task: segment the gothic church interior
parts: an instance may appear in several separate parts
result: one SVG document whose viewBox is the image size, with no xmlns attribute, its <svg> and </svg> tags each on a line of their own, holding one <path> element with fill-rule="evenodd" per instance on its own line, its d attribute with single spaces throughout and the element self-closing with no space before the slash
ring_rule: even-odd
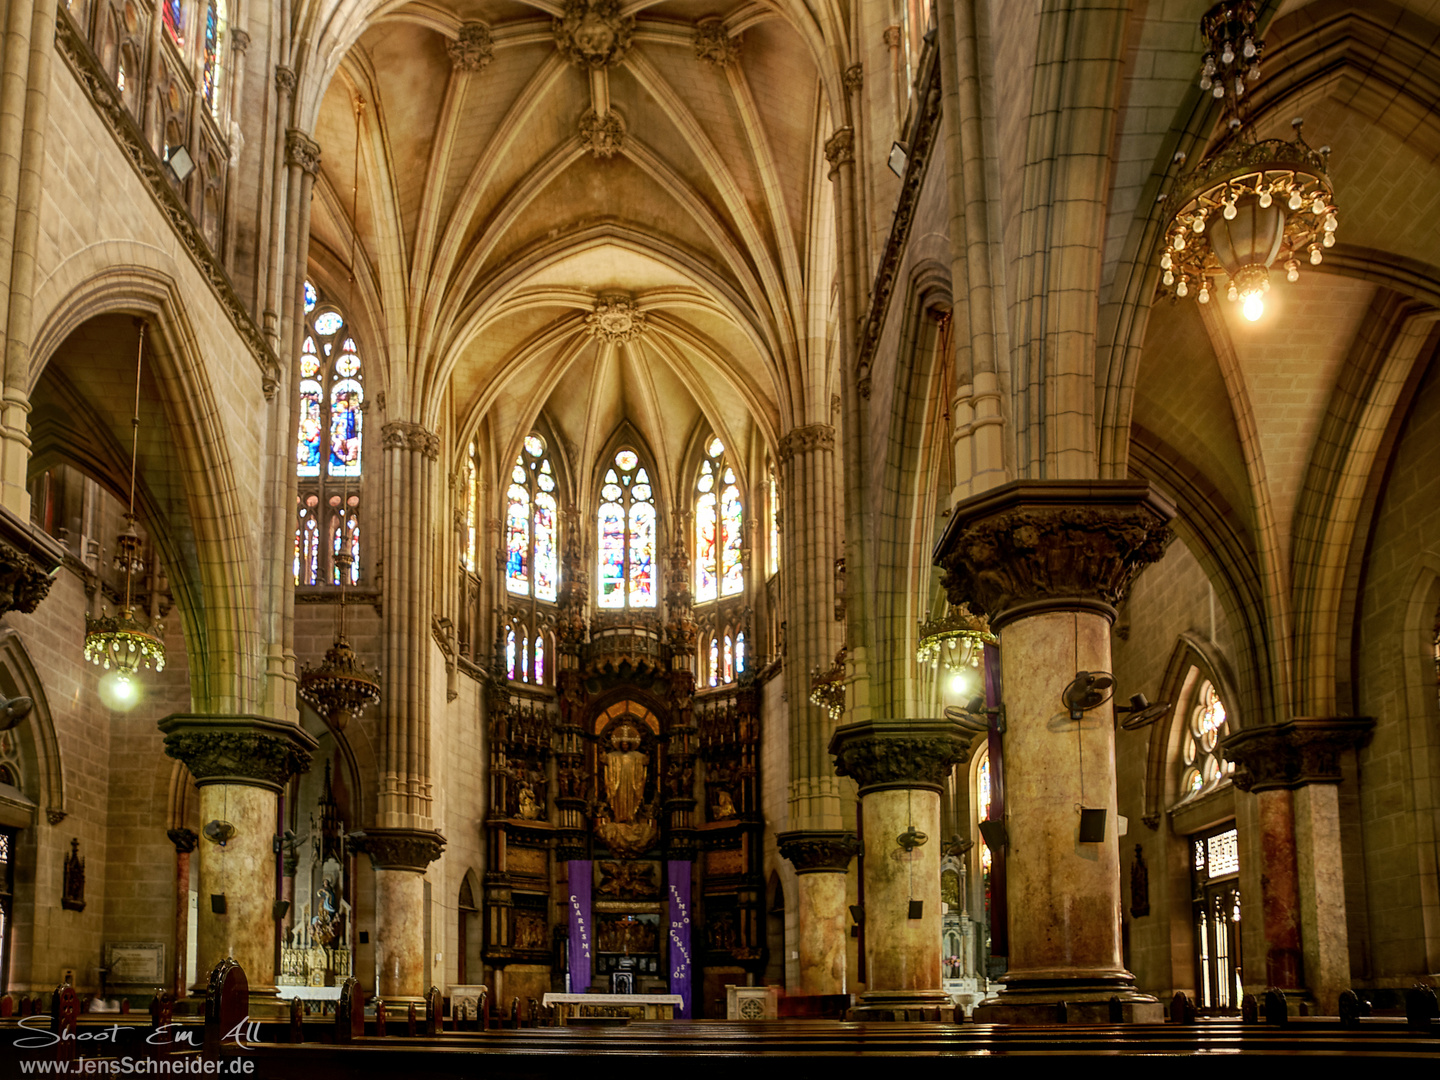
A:
<svg viewBox="0 0 1440 1080">
<path fill-rule="evenodd" d="M 1275 985 L 1301 1010 L 1330 1016 L 1349 987 L 1381 1005 L 1440 972 L 1440 228 L 1440 5 L 1428 0 L 1036 0 L 286 0 L 9 0 L 0 53 L 0 608 L 0 992 L 39 996 L 67 979 L 96 1003 L 200 992 L 217 959 L 237 958 L 256 997 L 330 1000 L 347 976 L 388 1002 L 485 988 L 499 1002 L 570 992 L 681 994 L 684 1016 L 715 1019 L 775 998 L 853 996 L 858 1016 L 924 1018 L 955 1002 L 1010 1023 L 1123 998 L 1129 1019 L 1154 1018 L 1177 990 L 1215 1014 Z"/>
</svg>

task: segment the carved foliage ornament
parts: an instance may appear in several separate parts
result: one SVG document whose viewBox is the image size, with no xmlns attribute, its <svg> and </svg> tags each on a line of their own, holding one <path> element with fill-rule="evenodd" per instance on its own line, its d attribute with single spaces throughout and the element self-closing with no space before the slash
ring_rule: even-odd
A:
<svg viewBox="0 0 1440 1080">
<path fill-rule="evenodd" d="M 490 63 L 493 57 L 493 41 L 489 28 L 482 23 L 472 22 L 461 25 L 457 39 L 447 42 L 447 51 L 453 66 L 456 70 L 464 72 L 474 72 L 482 70 Z"/>
<path fill-rule="evenodd" d="M 379 869 L 409 870 L 422 872 L 441 855 L 446 843 L 444 836 L 432 830 L 370 829 L 362 831 L 349 834 L 350 849 L 354 852 L 369 854 L 375 867 Z"/>
<path fill-rule="evenodd" d="M 824 424 L 814 424 L 792 429 L 780 441 L 777 453 L 782 464 L 787 463 L 795 454 L 807 452 L 817 449 L 833 450 L 835 438 L 835 430 L 833 426 Z"/>
<path fill-rule="evenodd" d="M 839 831 L 795 831 L 780 834 L 777 838 L 780 855 L 791 862 L 798 874 L 823 872 L 830 873 L 845 873 L 855 855 L 859 853 L 860 846 L 854 833 Z"/>
<path fill-rule="evenodd" d="M 579 123 L 579 137 L 582 145 L 598 158 L 608 158 L 619 152 L 623 146 L 626 132 L 622 119 L 616 112 L 612 111 L 601 117 L 592 109 L 584 114 Z"/>
<path fill-rule="evenodd" d="M 862 796 L 868 790 L 890 788 L 941 789 L 952 765 L 968 760 L 970 740 L 953 721 L 928 719 L 868 721 L 838 727 L 830 740 L 829 751 L 834 758 L 837 775 L 853 777 L 860 786 Z"/>
<path fill-rule="evenodd" d="M 1023 605 L 1070 601 L 1099 602 L 1112 606 L 1122 602 L 1139 570 L 1160 559 L 1171 536 L 1165 505 L 1149 500 L 1146 485 L 1122 484 L 1126 491 L 1111 490 L 1109 502 L 1093 496 L 1089 485 L 1038 485 L 1032 499 L 1029 487 L 1021 482 L 1000 490 L 997 498 L 983 497 L 992 504 L 967 515 L 965 504 L 959 505 L 937 553 L 943 572 L 942 581 L 952 605 L 969 601 L 989 614 L 993 624 L 1008 611 Z"/>
<path fill-rule="evenodd" d="M 590 335 L 598 340 L 615 343 L 628 342 L 643 334 L 645 327 L 645 316 L 628 297 L 618 296 L 599 297 L 592 312 L 585 317 L 585 325 Z"/>
<path fill-rule="evenodd" d="M 159 726 L 165 734 L 165 753 L 185 764 L 198 784 L 230 783 L 279 791 L 293 775 L 308 771 L 316 740 L 296 725 L 261 717 L 213 717 L 177 715 L 162 720 Z"/>
<path fill-rule="evenodd" d="M 557 47 L 564 56 L 576 65 L 597 69 L 620 63 L 630 48 L 635 28 L 634 16 L 623 16 L 620 0 L 567 0 L 563 17 L 554 21 L 553 29 Z"/>
<path fill-rule="evenodd" d="M 32 614 L 47 595 L 54 580 L 51 572 L 29 555 L 10 543 L 0 540 L 0 612 L 13 610 Z"/>
<path fill-rule="evenodd" d="M 1342 779 L 1341 758 L 1345 750 L 1361 745 L 1368 738 L 1375 721 L 1368 718 L 1298 718 L 1283 724 L 1244 729 L 1229 736 L 1222 744 L 1223 755 L 1236 766 L 1231 782 L 1240 790 L 1255 793 L 1270 790 L 1294 789 L 1315 783 L 1338 783 Z"/>
<path fill-rule="evenodd" d="M 696 25 L 693 42 L 696 58 L 719 67 L 724 67 L 738 61 L 741 41 L 739 37 L 731 37 L 726 30 L 722 20 L 717 17 L 710 17 L 699 21 Z"/>
<path fill-rule="evenodd" d="M 438 460 L 440 445 L 439 437 L 418 424 L 407 421 L 393 421 L 384 425 L 381 430 L 382 446 L 386 449 L 401 449 L 421 452 L 431 461 Z"/>
<path fill-rule="evenodd" d="M 321 149 L 319 145 L 298 129 L 288 129 L 286 137 L 287 164 L 297 165 L 306 173 L 313 177 L 317 175 L 320 167 Z"/>
</svg>

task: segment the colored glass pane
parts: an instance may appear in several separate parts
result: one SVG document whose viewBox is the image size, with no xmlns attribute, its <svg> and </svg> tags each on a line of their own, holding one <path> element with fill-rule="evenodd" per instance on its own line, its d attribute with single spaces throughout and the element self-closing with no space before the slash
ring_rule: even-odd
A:
<svg viewBox="0 0 1440 1080">
<path fill-rule="evenodd" d="M 555 600 L 557 593 L 558 569 L 558 556 L 556 546 L 556 501 L 552 495 L 542 492 L 535 495 L 534 532 L 534 595 L 541 600 Z"/>
<path fill-rule="evenodd" d="M 309 315 L 314 309 L 318 301 L 318 294 L 313 284 L 307 280 L 304 284 L 303 290 L 304 302 L 304 312 Z"/>
<path fill-rule="evenodd" d="M 335 367 L 337 374 L 345 378 L 354 377 L 360 370 L 360 360 L 356 352 L 356 347 L 353 339 L 346 338 L 342 347 L 342 355 L 337 361 Z"/>
<path fill-rule="evenodd" d="M 361 436 L 363 391 L 358 381 L 346 379 L 336 384 L 331 393 L 329 475 L 334 476 L 359 476 L 361 471 Z"/>
<path fill-rule="evenodd" d="M 524 450 L 532 457 L 540 457 L 545 452 L 545 444 L 543 439 L 537 434 L 531 433 L 524 441 Z"/>
<path fill-rule="evenodd" d="M 507 678 L 513 681 L 516 677 L 516 642 L 513 628 L 508 628 L 506 642 L 506 662 Z"/>
<path fill-rule="evenodd" d="M 319 383 L 313 380 L 302 380 L 300 387 L 300 417 L 296 452 L 297 476 L 319 476 L 322 432 L 321 415 L 322 390 Z"/>
<path fill-rule="evenodd" d="M 163 20 L 165 29 L 177 46 L 184 46 L 185 17 L 183 0 L 164 0 L 163 9 Z"/>
<path fill-rule="evenodd" d="M 634 499 L 647 501 L 651 499 L 652 495 L 651 487 L 647 484 L 637 484 L 632 490 Z"/>
<path fill-rule="evenodd" d="M 696 600 L 701 602 L 715 599 L 718 594 L 718 579 L 715 571 L 717 550 L 717 535 L 716 498 L 712 492 L 701 496 L 696 505 L 696 559 L 697 573 Z"/>
<path fill-rule="evenodd" d="M 465 568 L 473 573 L 476 568 L 478 535 L 477 531 L 478 483 L 477 467 L 474 457 L 474 443 L 470 447 L 470 455 L 467 460 L 465 501 L 466 527 L 464 550 L 462 561 Z"/>
<path fill-rule="evenodd" d="M 327 311 L 316 317 L 314 323 L 316 332 L 323 336 L 332 336 L 342 328 L 344 321 L 340 314 L 334 311 Z"/>
<path fill-rule="evenodd" d="M 302 524 L 303 537 L 297 584 L 313 585 L 319 583 L 319 572 L 318 561 L 320 542 L 318 522 L 311 516 L 307 516 Z"/>
<path fill-rule="evenodd" d="M 723 443 L 717 436 L 710 441 L 707 447 L 707 454 L 713 458 L 719 457 L 723 453 L 725 448 Z"/>
<path fill-rule="evenodd" d="M 654 607 L 656 603 L 654 572 L 655 534 L 655 507 L 649 502 L 633 502 L 629 511 L 629 606 L 634 607 Z"/>
<path fill-rule="evenodd" d="M 319 359 L 316 354 L 313 338 L 307 337 L 302 347 L 301 368 L 302 378 L 313 379 L 318 375 L 320 366 Z"/>
<path fill-rule="evenodd" d="M 722 540 L 720 576 L 721 580 L 721 594 L 727 596 L 742 592 L 744 587 L 742 553 L 743 536 L 742 525 L 742 511 L 738 488 L 732 484 L 723 491 L 720 512 L 720 521 Z M 727 478 L 732 475 L 727 469 Z"/>
<path fill-rule="evenodd" d="M 602 489 L 602 498 L 611 501 L 615 501 L 620 499 L 622 495 L 622 489 L 616 484 L 606 484 Z"/>
<path fill-rule="evenodd" d="M 627 472 L 635 468 L 639 460 L 638 456 L 635 452 L 628 450 L 623 450 L 617 453 L 615 460 L 616 466 L 623 472 Z"/>
<path fill-rule="evenodd" d="M 746 667 L 745 634 L 741 632 L 737 634 L 735 641 L 735 670 L 737 675 L 745 673 Z"/>
<path fill-rule="evenodd" d="M 545 653 L 543 635 L 537 635 L 534 642 L 534 683 L 544 685 L 544 673 Z"/>
<path fill-rule="evenodd" d="M 529 639 L 525 637 L 521 637 L 521 648 L 519 666 L 521 680 L 526 682 L 530 681 L 529 666 Z"/>
<path fill-rule="evenodd" d="M 214 114 L 217 104 L 215 89 L 219 69 L 218 58 L 218 51 L 221 14 L 217 8 L 217 0 L 208 0 L 203 40 L 202 90 L 206 102 Z"/>
<path fill-rule="evenodd" d="M 347 517 L 343 531 L 338 517 L 332 519 L 330 530 L 332 556 L 339 556 L 342 550 L 342 544 L 347 545 L 351 561 L 348 584 L 354 585 L 359 583 L 359 532 L 358 519 L 352 514 Z M 332 565 L 331 583 L 337 585 L 342 584 L 342 569 L 337 560 Z"/>
<path fill-rule="evenodd" d="M 517 484 L 512 484 L 507 493 L 506 533 L 507 537 L 507 565 L 506 574 L 508 591 L 521 594 L 529 594 L 529 520 L 530 500 L 528 491 Z"/>
<path fill-rule="evenodd" d="M 723 641 L 722 663 L 723 681 L 727 683 L 732 682 L 734 677 L 733 642 L 731 636 L 726 634 Z"/>
<path fill-rule="evenodd" d="M 623 507 L 614 501 L 601 504 L 598 515 L 599 537 L 599 606 L 606 608 L 623 608 L 625 604 L 624 582 L 625 546 L 625 519 Z"/>
<path fill-rule="evenodd" d="M 770 528 L 770 572 L 773 573 L 779 569 L 781 559 L 780 550 L 780 513 L 778 483 L 775 475 L 772 471 L 769 478 Z"/>
<path fill-rule="evenodd" d="M 523 485 L 527 482 L 528 475 L 522 463 L 518 461 L 512 469 L 512 482 Z"/>
<path fill-rule="evenodd" d="M 708 673 L 708 684 L 712 687 L 717 686 L 719 681 L 719 652 L 718 639 L 712 638 L 710 643 Z"/>
<path fill-rule="evenodd" d="M 540 469 L 536 476 L 537 483 L 543 492 L 553 492 L 555 488 L 555 481 L 548 460 L 542 461 Z"/>
</svg>

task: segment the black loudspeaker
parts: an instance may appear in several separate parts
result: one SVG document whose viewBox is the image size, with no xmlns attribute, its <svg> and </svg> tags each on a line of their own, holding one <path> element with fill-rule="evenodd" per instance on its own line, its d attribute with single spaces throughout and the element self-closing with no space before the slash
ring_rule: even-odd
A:
<svg viewBox="0 0 1440 1080">
<path fill-rule="evenodd" d="M 220 915 L 226 914 L 227 911 L 225 894 L 222 893 L 218 894 L 211 894 L 211 903 L 212 913 Z"/>
<path fill-rule="evenodd" d="M 919 920 L 923 918 L 923 900 L 909 900 L 908 917 L 911 920 Z"/>
<path fill-rule="evenodd" d="M 369 936 L 368 931 L 359 931 L 359 944 L 369 944 Z"/>
<path fill-rule="evenodd" d="M 1080 819 L 1079 839 L 1080 843 L 1097 843 L 1104 842 L 1107 810 L 1103 809 L 1082 808 L 1080 812 Z"/>
<path fill-rule="evenodd" d="M 979 822 L 979 828 L 985 843 L 992 851 L 1003 849 L 1008 846 L 1008 833 L 1003 820 L 988 820 Z"/>
<path fill-rule="evenodd" d="M 287 900 L 276 900 L 272 906 L 272 915 L 275 920 L 282 920 L 288 912 L 292 903 Z"/>
</svg>

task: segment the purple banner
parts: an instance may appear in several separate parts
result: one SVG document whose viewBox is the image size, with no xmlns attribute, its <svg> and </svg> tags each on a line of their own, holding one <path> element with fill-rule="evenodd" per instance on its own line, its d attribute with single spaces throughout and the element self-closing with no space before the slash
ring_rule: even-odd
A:
<svg viewBox="0 0 1440 1080">
<path fill-rule="evenodd" d="M 589 993 L 593 976 L 592 957 L 592 864 L 590 860 L 574 860 L 568 862 L 569 887 L 569 976 L 571 993 Z"/>
<path fill-rule="evenodd" d="M 669 993 L 681 996 L 682 1000 L 678 1018 L 688 1019 L 692 1016 L 691 959 L 691 874 L 692 865 L 689 861 L 671 860 L 666 863 L 669 903 Z"/>
</svg>

